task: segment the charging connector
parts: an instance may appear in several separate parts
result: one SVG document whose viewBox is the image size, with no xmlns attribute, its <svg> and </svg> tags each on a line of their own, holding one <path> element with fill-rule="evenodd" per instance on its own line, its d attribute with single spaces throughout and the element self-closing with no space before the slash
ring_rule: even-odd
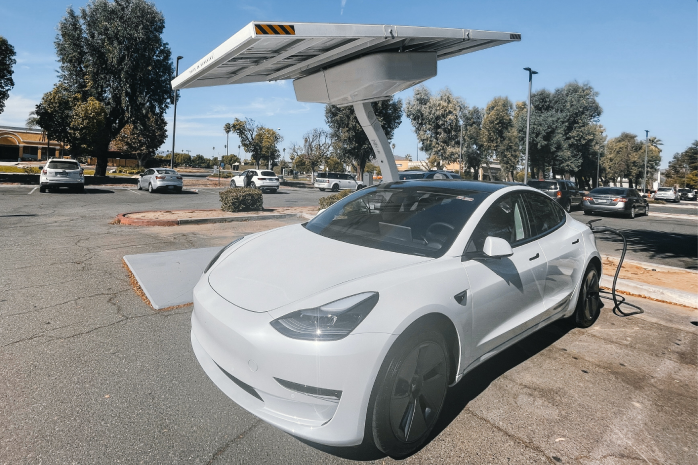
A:
<svg viewBox="0 0 698 465">
<path fill-rule="evenodd" d="M 639 306 L 629 303 L 622 295 L 618 296 L 616 292 L 616 287 L 617 281 L 627 249 L 627 241 L 624 235 L 621 231 L 605 226 L 595 226 L 592 224 L 602 220 L 600 219 L 595 219 L 586 223 L 594 234 L 610 233 L 621 237 L 623 241 L 623 247 L 621 255 L 614 277 L 611 292 L 600 290 L 600 294 L 610 294 L 611 297 L 601 295 L 600 297 L 614 302 L 613 313 L 619 316 L 625 317 L 644 313 L 644 310 Z M 621 305 L 625 305 L 636 309 L 635 311 L 625 312 L 621 309 Z"/>
</svg>

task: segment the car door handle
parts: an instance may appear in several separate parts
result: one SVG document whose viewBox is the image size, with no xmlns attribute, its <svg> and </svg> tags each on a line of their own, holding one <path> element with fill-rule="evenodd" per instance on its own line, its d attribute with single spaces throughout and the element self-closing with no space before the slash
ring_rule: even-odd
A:
<svg viewBox="0 0 698 465">
<path fill-rule="evenodd" d="M 530 258 L 529 257 L 529 261 L 532 261 L 538 259 L 540 255 L 538 254 L 540 253 L 536 253 L 536 255 Z"/>
<path fill-rule="evenodd" d="M 576 240 L 572 242 L 572 244 L 576 244 L 579 243 L 579 239 L 576 239 Z"/>
</svg>

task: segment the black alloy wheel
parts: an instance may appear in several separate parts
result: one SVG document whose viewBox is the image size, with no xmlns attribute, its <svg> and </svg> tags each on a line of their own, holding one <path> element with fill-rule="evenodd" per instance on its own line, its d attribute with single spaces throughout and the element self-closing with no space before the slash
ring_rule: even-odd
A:
<svg viewBox="0 0 698 465">
<path fill-rule="evenodd" d="M 249 185 L 249 187 L 254 189 L 255 187 L 256 189 L 256 185 L 255 183 L 251 181 Z"/>
<path fill-rule="evenodd" d="M 583 280 L 576 308 L 573 316 L 575 325 L 581 328 L 586 328 L 591 326 L 598 318 L 603 304 L 600 298 L 599 289 L 599 276 L 596 268 L 592 265 L 587 270 Z"/>
<path fill-rule="evenodd" d="M 389 352 L 378 375 L 374 389 L 376 394 L 372 410 L 372 431 L 375 444 L 381 451 L 394 458 L 403 458 L 413 453 L 423 445 L 435 425 L 444 402 L 448 388 L 450 367 L 445 340 L 440 332 L 428 329 L 421 332 L 414 332 L 397 342 Z"/>
<path fill-rule="evenodd" d="M 334 192 L 338 192 L 339 190 L 339 186 L 338 184 L 334 184 L 332 187 L 332 191 Z"/>
<path fill-rule="evenodd" d="M 230 183 L 229 187 L 231 188 L 235 188 L 236 186 L 236 184 L 234 180 L 231 180 Z"/>
<path fill-rule="evenodd" d="M 46 191 L 46 187 L 42 186 L 39 187 L 39 192 L 41 193 L 45 193 Z"/>
<path fill-rule="evenodd" d="M 636 210 L 635 206 L 632 206 L 630 211 L 628 215 L 628 216 L 630 219 L 634 219 L 636 216 Z"/>
</svg>

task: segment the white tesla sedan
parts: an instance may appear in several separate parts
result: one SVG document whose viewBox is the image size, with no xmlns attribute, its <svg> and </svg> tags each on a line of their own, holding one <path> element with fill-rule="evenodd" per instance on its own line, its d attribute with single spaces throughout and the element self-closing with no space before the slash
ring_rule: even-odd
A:
<svg viewBox="0 0 698 465">
<path fill-rule="evenodd" d="M 407 180 L 362 189 L 336 203 L 309 222 L 250 235 L 228 244 L 211 262 L 194 290 L 191 340 L 194 352 L 206 373 L 223 392 L 248 411 L 291 434 L 321 444 L 343 446 L 362 444 L 365 430 L 379 449 L 393 457 L 405 457 L 421 446 L 436 423 L 448 388 L 474 367 L 550 322 L 567 317 L 582 328 L 594 323 L 602 307 L 598 294 L 601 261 L 592 232 L 543 193 L 523 185 L 452 180 Z M 342 257 L 330 272 L 317 263 L 327 257 Z M 258 259 L 276 256 L 274 267 Z"/>
</svg>

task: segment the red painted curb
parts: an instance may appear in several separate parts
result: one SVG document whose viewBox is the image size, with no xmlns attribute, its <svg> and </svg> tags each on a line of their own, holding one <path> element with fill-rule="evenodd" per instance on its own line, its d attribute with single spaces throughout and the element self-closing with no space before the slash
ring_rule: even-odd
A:
<svg viewBox="0 0 698 465">
<path fill-rule="evenodd" d="M 118 214 L 116 218 L 115 223 L 127 225 L 140 226 L 179 226 L 179 219 L 150 219 L 130 218 L 127 216 L 135 213 L 152 213 L 165 212 L 163 211 L 142 211 L 140 212 L 131 212 Z M 166 210 L 171 212 L 186 211 L 192 211 L 192 209 L 186 209 L 182 210 Z M 217 209 L 204 209 L 199 211 L 217 211 Z"/>
</svg>

